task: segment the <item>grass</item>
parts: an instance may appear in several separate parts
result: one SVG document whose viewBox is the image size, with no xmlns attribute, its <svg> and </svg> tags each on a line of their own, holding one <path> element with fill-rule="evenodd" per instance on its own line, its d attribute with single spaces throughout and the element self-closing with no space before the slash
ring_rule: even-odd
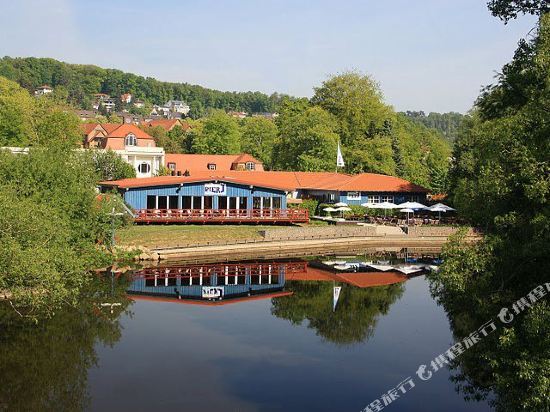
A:
<svg viewBox="0 0 550 412">
<path fill-rule="evenodd" d="M 275 226 L 249 225 L 134 225 L 118 230 L 116 234 L 118 244 L 125 246 L 142 246 L 146 247 L 169 246 L 175 246 L 179 244 L 197 243 L 201 243 L 209 241 L 219 241 L 237 239 L 261 239 L 259 231 L 268 228 L 272 228 Z"/>
</svg>

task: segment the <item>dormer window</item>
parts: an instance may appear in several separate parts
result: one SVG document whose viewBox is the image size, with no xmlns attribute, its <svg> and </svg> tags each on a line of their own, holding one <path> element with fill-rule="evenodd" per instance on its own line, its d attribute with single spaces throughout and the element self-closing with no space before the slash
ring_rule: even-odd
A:
<svg viewBox="0 0 550 412">
<path fill-rule="evenodd" d="M 137 146 L 137 139 L 135 135 L 131 133 L 127 135 L 125 139 L 125 145 L 128 146 Z"/>
<path fill-rule="evenodd" d="M 255 170 L 255 163 L 253 162 L 246 162 L 246 165 L 245 163 L 246 170 Z"/>
<path fill-rule="evenodd" d="M 216 164 L 214 163 L 208 163 L 207 168 L 208 166 L 208 170 L 216 170 Z"/>
</svg>

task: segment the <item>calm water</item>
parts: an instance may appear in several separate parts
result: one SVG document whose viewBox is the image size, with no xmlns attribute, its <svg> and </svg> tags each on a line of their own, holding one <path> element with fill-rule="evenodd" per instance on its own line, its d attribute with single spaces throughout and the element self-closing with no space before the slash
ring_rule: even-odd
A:
<svg viewBox="0 0 550 412">
<path fill-rule="evenodd" d="M 285 290 L 294 292 L 293 296 L 256 300 L 245 300 L 221 306 L 209 306 L 137 299 L 119 315 L 109 316 L 108 309 L 97 310 L 83 321 L 81 316 L 62 316 L 35 333 L 15 332 L 8 341 L 2 342 L 3 359 L 9 358 L 9 364 L 0 371 L 1 385 L 0 410 L 36 410 L 149 411 L 358 411 L 409 376 L 414 376 L 419 364 L 425 364 L 454 343 L 444 311 L 431 298 L 426 280 L 422 276 L 391 286 L 363 288 L 345 284 L 336 311 L 332 312 L 332 282 L 306 281 L 286 281 Z M 485 403 L 465 402 L 449 380 L 449 371 L 443 368 L 425 383 L 415 379 L 416 387 L 383 410 L 392 411 L 489 411 Z"/>
</svg>

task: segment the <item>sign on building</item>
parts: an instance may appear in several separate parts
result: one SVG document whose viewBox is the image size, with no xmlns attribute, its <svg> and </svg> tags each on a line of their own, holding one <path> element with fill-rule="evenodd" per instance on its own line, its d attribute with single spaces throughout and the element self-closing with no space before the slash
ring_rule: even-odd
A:
<svg viewBox="0 0 550 412">
<path fill-rule="evenodd" d="M 357 191 L 353 191 L 351 192 L 347 192 L 347 200 L 361 200 L 361 193 Z"/>
<path fill-rule="evenodd" d="M 203 286 L 202 289 L 202 298 L 213 299 L 222 298 L 224 294 L 224 288 L 222 287 L 213 287 Z"/>
<path fill-rule="evenodd" d="M 226 195 L 226 184 L 222 183 L 206 183 L 204 189 L 204 195 L 207 196 L 215 196 L 222 195 L 220 196 Z"/>
</svg>

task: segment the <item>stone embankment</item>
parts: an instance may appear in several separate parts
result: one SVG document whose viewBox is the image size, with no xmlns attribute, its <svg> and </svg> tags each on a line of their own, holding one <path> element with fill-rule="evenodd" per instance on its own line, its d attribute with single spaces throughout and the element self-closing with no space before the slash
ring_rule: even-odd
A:
<svg viewBox="0 0 550 412">
<path fill-rule="evenodd" d="M 403 248 L 437 251 L 447 242 L 449 236 L 457 232 L 458 228 L 450 227 L 405 227 L 364 225 L 366 226 L 293 227 L 276 228 L 260 231 L 262 239 L 216 242 L 217 241 L 150 249 L 140 248 L 141 253 L 137 258 L 141 260 L 166 260 L 171 259 L 191 262 L 204 263 L 227 260 L 241 260 L 297 257 L 339 253 L 362 253 L 385 250 L 399 250 Z M 466 236 L 468 241 L 478 240 L 481 235 L 470 228 Z"/>
</svg>

